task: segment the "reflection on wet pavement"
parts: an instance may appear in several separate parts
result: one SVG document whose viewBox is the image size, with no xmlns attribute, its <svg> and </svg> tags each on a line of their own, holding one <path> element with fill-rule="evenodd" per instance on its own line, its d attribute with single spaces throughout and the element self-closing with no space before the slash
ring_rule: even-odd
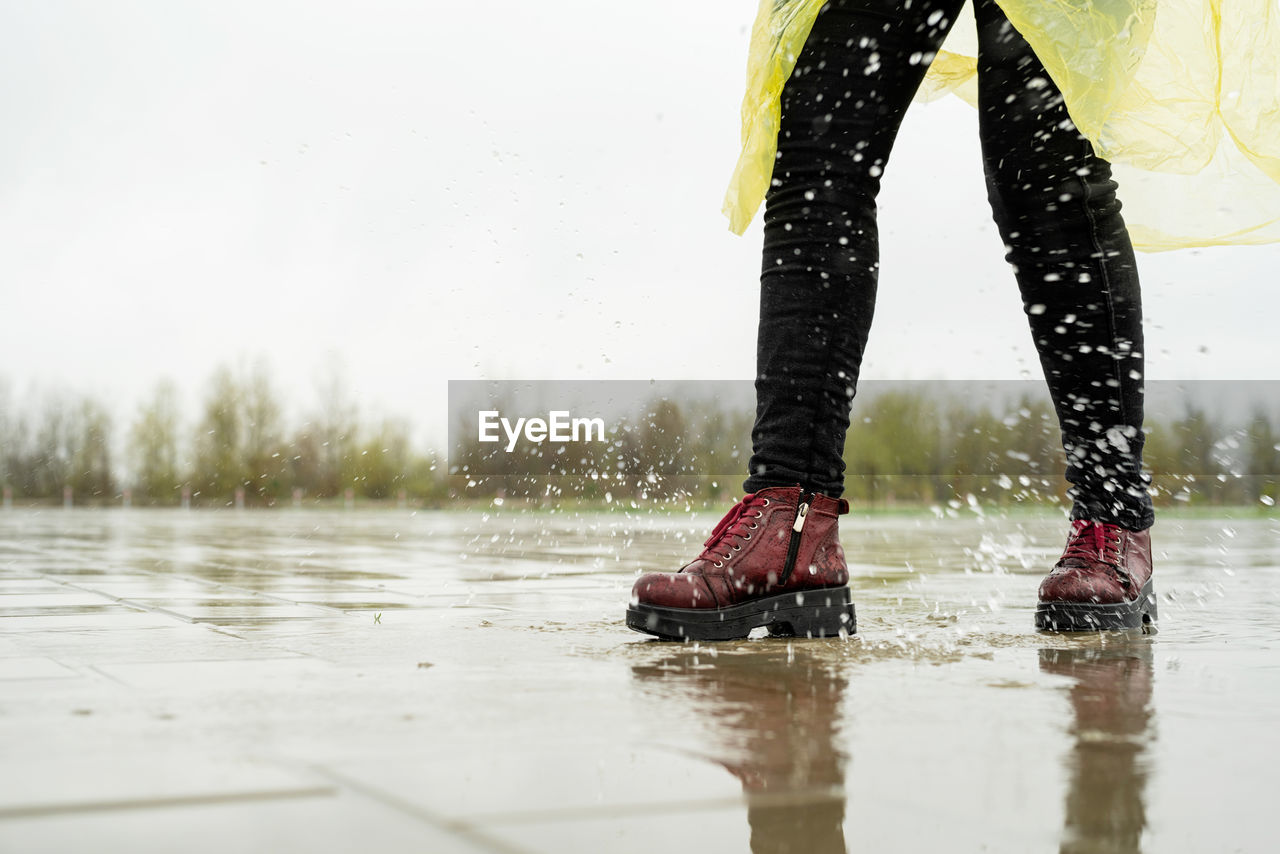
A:
<svg viewBox="0 0 1280 854">
<path fill-rule="evenodd" d="M 1145 792 L 1147 775 L 1146 748 L 1154 736 L 1151 704 L 1153 676 L 1151 645 L 1134 639 L 1104 648 L 1088 645 L 1040 650 L 1041 671 L 1066 676 L 1075 680 L 1069 692 L 1073 717 L 1071 729 L 1075 742 L 1068 762 L 1069 786 L 1065 809 L 1065 824 L 1060 851 L 1064 854 L 1086 854 L 1093 852 L 1139 852 L 1146 823 Z"/>
<path fill-rule="evenodd" d="M 846 760 L 837 738 L 841 702 L 848 685 L 847 676 L 803 643 L 773 644 L 749 656 L 728 654 L 709 660 L 704 652 L 677 647 L 659 661 L 635 665 L 631 671 L 639 684 L 661 699 L 685 701 L 714 723 L 702 757 L 723 767 L 741 782 L 746 802 L 751 851 L 755 854 L 777 854 L 800 850 L 821 854 L 844 851 L 844 777 Z"/>
<path fill-rule="evenodd" d="M 153 850 L 263 849 L 550 852 L 953 850 L 1099 852 L 1270 851 L 1280 677 L 1280 525 L 1274 517 L 1162 518 L 1154 536 L 1161 621 L 1159 635 L 1060 636 L 1031 630 L 1036 583 L 1061 548 L 1066 526 L 1052 515 L 946 518 L 925 513 L 853 517 L 841 533 L 853 570 L 860 633 L 846 641 L 768 640 L 674 646 L 625 631 L 621 614 L 636 571 L 678 566 L 715 520 L 705 515 L 525 513 L 495 507 L 486 512 L 0 511 L 0 750 L 10 774 L 0 775 L 0 851 Z"/>
</svg>

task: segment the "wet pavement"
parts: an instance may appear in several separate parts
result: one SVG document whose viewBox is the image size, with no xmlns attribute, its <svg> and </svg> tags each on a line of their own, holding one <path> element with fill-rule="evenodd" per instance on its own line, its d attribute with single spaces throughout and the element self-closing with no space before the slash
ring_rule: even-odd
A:
<svg viewBox="0 0 1280 854">
<path fill-rule="evenodd" d="M 1065 540 L 1066 524 L 1049 512 L 1009 516 L 855 515 L 842 521 L 860 629 L 848 640 L 761 639 L 695 646 L 650 641 L 622 626 L 628 591 L 638 569 L 673 568 L 693 554 L 718 515 L 524 513 L 499 507 L 486 512 L 336 511 L 6 510 L 0 519 L 0 852 L 52 851 L 705 852 L 871 851 L 1268 852 L 1277 848 L 1269 811 L 1280 788 L 1280 520 L 1249 511 L 1201 518 L 1161 518 L 1153 534 L 1161 621 L 1156 635 L 1053 636 L 1031 629 L 1036 585 Z"/>
</svg>

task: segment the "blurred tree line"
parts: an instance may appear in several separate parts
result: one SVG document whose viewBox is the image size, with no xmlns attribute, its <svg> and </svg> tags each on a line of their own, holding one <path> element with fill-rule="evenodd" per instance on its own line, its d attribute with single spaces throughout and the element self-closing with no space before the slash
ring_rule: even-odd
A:
<svg viewBox="0 0 1280 854">
<path fill-rule="evenodd" d="M 1024 396 L 1007 403 L 908 387 L 857 400 L 844 452 L 846 497 L 862 506 L 1066 502 L 1065 462 L 1055 414 L 1048 398 Z M 697 504 L 716 503 L 740 494 L 751 451 L 752 412 L 723 410 L 715 401 L 656 398 L 635 415 L 610 427 L 605 442 L 521 443 L 508 453 L 503 443 L 479 443 L 473 425 L 455 424 L 450 473 L 465 476 L 469 494 L 513 496 L 553 501 L 571 497 L 594 501 L 681 500 Z M 1272 504 L 1280 491 L 1280 442 L 1269 413 L 1259 407 L 1242 425 L 1213 417 L 1205 408 L 1187 400 L 1181 417 L 1164 421 L 1149 418 L 1144 460 L 1152 476 L 1153 497 L 1158 504 Z"/>
<path fill-rule="evenodd" d="M 176 387 L 161 381 L 120 433 L 102 404 L 85 395 L 49 393 L 27 402 L 19 415 L 11 391 L 0 383 L 0 483 L 12 500 L 61 500 L 69 494 L 76 504 L 118 503 L 124 499 L 139 505 L 264 506 L 333 499 L 440 503 L 449 498 L 443 463 L 432 453 L 416 453 L 411 446 L 409 424 L 389 418 L 373 425 L 359 422 L 356 406 L 336 373 L 325 381 L 319 406 L 299 425 L 286 424 L 280 402 L 283 398 L 263 367 L 246 370 L 217 369 L 207 385 L 194 423 L 185 424 Z M 121 447 L 123 460 L 112 451 Z"/>
<path fill-rule="evenodd" d="M 299 424 L 286 423 L 278 392 L 264 368 L 235 371 L 222 366 L 209 380 L 193 423 L 185 423 L 176 387 L 162 382 L 119 430 L 102 403 L 84 395 L 44 394 L 17 407 L 11 391 L 0 381 L 0 483 L 10 500 L 57 501 L 70 493 L 75 503 L 131 503 L 143 505 L 266 506 L 319 501 L 392 501 L 436 506 L 457 498 L 509 498 L 553 505 L 569 499 L 598 504 L 667 501 L 717 504 L 739 495 L 750 455 L 753 412 L 725 409 L 714 399 L 655 399 L 610 426 L 603 441 L 520 443 L 508 454 L 505 443 L 480 443 L 473 424 L 455 423 L 449 458 L 413 449 L 409 424 L 397 418 L 362 424 L 350 394 L 336 373 L 324 382 L 317 407 Z M 907 387 L 858 399 L 846 447 L 846 495 L 863 506 L 926 505 L 976 502 L 999 505 L 1064 501 L 1063 460 L 1054 413 L 1047 399 L 1025 397 L 1005 403 Z M 1260 407 L 1241 423 L 1232 423 L 1187 400 L 1179 418 L 1149 420 L 1145 458 L 1158 504 L 1274 504 L 1280 489 L 1280 440 L 1269 412 Z"/>
</svg>

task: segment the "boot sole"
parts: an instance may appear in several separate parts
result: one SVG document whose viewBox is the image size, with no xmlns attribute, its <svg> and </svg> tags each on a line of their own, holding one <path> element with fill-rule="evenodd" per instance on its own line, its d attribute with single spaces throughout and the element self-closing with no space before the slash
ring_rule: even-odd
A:
<svg viewBox="0 0 1280 854">
<path fill-rule="evenodd" d="M 626 622 L 629 628 L 664 640 L 683 641 L 705 641 L 744 639 L 755 628 L 766 627 L 771 636 L 820 638 L 855 634 L 856 630 L 856 615 L 849 587 L 841 587 L 781 594 L 722 609 L 684 609 L 635 604 L 628 608 Z"/>
<path fill-rule="evenodd" d="M 1153 630 L 1158 620 L 1157 603 L 1150 578 L 1134 602 L 1112 604 L 1057 602 L 1040 602 L 1036 610 L 1035 625 L 1038 630 L 1061 632 L 1094 631 L 1133 629 Z"/>
</svg>

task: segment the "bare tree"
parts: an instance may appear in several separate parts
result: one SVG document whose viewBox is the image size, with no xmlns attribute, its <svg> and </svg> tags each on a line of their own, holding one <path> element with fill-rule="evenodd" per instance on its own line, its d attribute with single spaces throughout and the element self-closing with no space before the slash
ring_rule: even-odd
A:
<svg viewBox="0 0 1280 854">
<path fill-rule="evenodd" d="M 179 409 L 176 388 L 170 381 L 164 380 L 157 384 L 149 400 L 143 402 L 129 434 L 128 451 L 133 473 L 133 486 L 138 498 L 151 503 L 169 504 L 177 501 L 182 478 L 179 472 L 178 452 Z"/>
<path fill-rule="evenodd" d="M 242 399 L 241 403 L 243 444 L 242 454 L 244 485 L 251 495 L 261 502 L 268 503 L 279 497 L 291 487 L 282 445 L 281 410 L 278 393 L 274 387 L 265 363 L 259 363 L 242 382 Z"/>
<path fill-rule="evenodd" d="M 15 461 L 16 445 L 18 437 L 17 422 L 11 387 L 6 379 L 0 377 L 0 487 L 12 487 L 14 480 L 13 465 Z"/>
<path fill-rule="evenodd" d="M 319 408 L 300 429 L 288 453 L 291 457 L 299 486 L 316 497 L 336 497 L 354 481 L 353 469 L 357 452 L 357 408 L 351 396 L 340 363 L 331 359 L 327 364 L 318 383 Z"/>
<path fill-rule="evenodd" d="M 220 365 L 211 379 L 194 443 L 195 463 L 192 481 L 197 494 L 209 499 L 225 501 L 234 494 L 235 488 L 243 484 L 245 478 L 242 397 L 240 389 L 230 369 Z"/>
<path fill-rule="evenodd" d="M 354 467 L 356 487 L 360 494 L 371 499 L 387 499 L 395 496 L 406 483 L 411 464 L 408 430 L 403 422 L 391 419 L 385 419 L 377 432 L 361 445 Z"/>
<path fill-rule="evenodd" d="M 73 412 L 73 423 L 71 429 L 70 470 L 67 482 L 76 494 L 95 500 L 109 499 L 117 493 L 112 465 L 111 444 L 112 420 L 101 403 L 86 397 Z"/>
<path fill-rule="evenodd" d="M 68 485 L 72 474 L 72 460 L 75 450 L 75 440 L 72 410 L 64 394 L 54 393 L 45 397 L 38 420 L 30 433 L 30 441 L 25 450 L 27 475 L 25 492 L 28 496 L 46 498 L 60 494 L 63 488 Z"/>
</svg>

